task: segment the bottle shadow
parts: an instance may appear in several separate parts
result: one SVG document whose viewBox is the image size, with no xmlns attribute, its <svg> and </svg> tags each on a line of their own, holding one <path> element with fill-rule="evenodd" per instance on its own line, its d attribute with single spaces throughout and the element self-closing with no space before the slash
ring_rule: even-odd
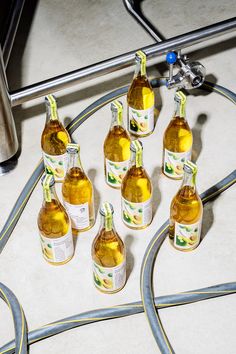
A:
<svg viewBox="0 0 236 354">
<path fill-rule="evenodd" d="M 76 252 L 77 245 L 80 234 L 79 232 L 75 235 L 74 233 L 73 236 L 73 240 L 74 248 L 74 252 Z"/>
<path fill-rule="evenodd" d="M 155 95 L 154 112 L 154 130 L 158 122 L 159 116 L 160 118 L 160 114 L 162 107 L 162 99 L 159 88 L 155 88 L 157 89 L 154 89 Z"/>
<path fill-rule="evenodd" d="M 211 228 L 213 224 L 214 220 L 213 206 L 213 202 L 209 202 L 204 208 L 203 214 L 202 227 L 201 237 L 201 241 L 203 241 L 203 240 Z"/>
<path fill-rule="evenodd" d="M 199 157 L 202 150 L 202 133 L 203 127 L 205 124 L 208 118 L 206 114 L 205 113 L 201 113 L 197 118 L 196 122 L 193 128 L 192 127 L 193 140 L 192 159 L 193 162 L 196 162 Z"/>
<path fill-rule="evenodd" d="M 129 234 L 125 236 L 124 242 L 126 249 L 126 272 L 127 280 L 128 280 L 130 275 L 132 272 L 134 265 L 134 257 L 132 252 L 131 251 L 132 245 L 134 241 L 134 236 L 130 234 Z"/>
<path fill-rule="evenodd" d="M 64 116 L 63 123 L 63 124 L 65 127 L 69 125 L 73 119 L 72 117 L 66 116 L 65 118 Z"/>
<path fill-rule="evenodd" d="M 193 128 L 192 127 L 193 141 L 193 147 L 192 158 L 193 162 L 196 162 L 200 155 L 202 150 L 203 145 L 202 142 L 202 135 L 203 127 L 206 123 L 208 119 L 207 115 L 205 113 L 201 113 L 197 118 L 196 122 Z M 204 207 L 202 223 L 201 240 L 202 241 L 205 237 L 209 231 L 214 221 L 213 204 L 209 203 Z"/>
<path fill-rule="evenodd" d="M 87 174 L 92 183 L 93 187 L 94 199 L 94 205 L 95 219 L 96 221 L 97 214 L 101 200 L 101 198 L 100 194 L 95 186 L 95 182 L 94 182 L 96 178 L 97 173 L 96 169 L 92 168 L 88 170 Z"/>
<path fill-rule="evenodd" d="M 153 188 L 153 195 L 152 199 L 153 209 L 153 217 L 154 217 L 157 211 L 161 201 L 161 191 L 159 187 L 158 180 L 157 176 L 158 177 L 162 172 L 162 168 L 160 166 L 156 166 L 158 167 L 155 167 L 152 173 L 151 177 Z"/>
</svg>

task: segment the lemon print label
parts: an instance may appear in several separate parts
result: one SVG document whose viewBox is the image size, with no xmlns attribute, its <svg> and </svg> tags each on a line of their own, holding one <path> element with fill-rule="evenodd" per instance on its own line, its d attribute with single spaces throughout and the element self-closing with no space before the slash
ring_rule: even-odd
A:
<svg viewBox="0 0 236 354">
<path fill-rule="evenodd" d="M 104 292 L 112 292 L 116 291 L 120 289 L 125 285 L 126 279 L 126 263 L 124 260 L 122 263 L 115 267 L 107 268 L 109 267 L 103 267 L 93 262 L 93 273 L 94 285 L 99 289 Z"/>
<path fill-rule="evenodd" d="M 201 229 L 202 220 L 200 220 L 200 221 L 194 224 L 183 224 L 176 222 L 175 223 L 174 244 L 176 248 L 185 249 L 191 248 L 192 249 L 193 247 L 198 245 L 200 241 Z"/>
<path fill-rule="evenodd" d="M 115 162 L 111 161 L 106 158 L 105 160 L 106 172 L 106 180 L 107 184 L 113 187 L 120 187 L 121 185 L 122 180 L 126 173 L 129 167 L 129 160 L 127 160 L 120 162 Z"/>
<path fill-rule="evenodd" d="M 164 151 L 164 174 L 169 177 L 175 179 L 179 179 L 183 177 L 183 165 L 187 160 L 191 160 L 191 149 L 185 152 L 177 153 L 179 152 L 172 152 L 166 149 Z"/>
<path fill-rule="evenodd" d="M 55 181 L 63 181 L 64 177 L 65 177 L 68 161 L 68 157 L 67 153 L 60 155 L 50 155 L 43 152 L 43 156 L 45 168 L 47 172 L 52 174 L 54 175 Z"/>
<path fill-rule="evenodd" d="M 69 202 L 64 201 L 64 204 L 67 211 L 71 219 L 72 227 L 78 230 L 81 230 L 86 228 L 90 226 L 89 213 L 89 207 L 88 202 L 87 202 L 83 204 L 76 205 L 68 203 Z"/>
<path fill-rule="evenodd" d="M 139 228 L 144 226 L 148 226 L 151 223 L 152 219 L 152 198 L 150 198 L 146 201 L 141 203 L 134 203 L 122 198 L 122 219 L 125 224 L 130 227 L 135 228 Z"/>
<path fill-rule="evenodd" d="M 128 117 L 129 131 L 135 135 L 141 136 L 146 135 L 150 133 L 154 130 L 154 104 L 152 107 L 144 110 L 138 110 L 131 107 L 128 108 Z"/>
<path fill-rule="evenodd" d="M 48 238 L 40 234 L 40 236 L 42 251 L 44 258 L 49 262 L 53 263 L 57 263 L 66 261 L 72 257 L 74 251 L 72 234 L 70 230 L 65 236 L 58 238 Z"/>
</svg>

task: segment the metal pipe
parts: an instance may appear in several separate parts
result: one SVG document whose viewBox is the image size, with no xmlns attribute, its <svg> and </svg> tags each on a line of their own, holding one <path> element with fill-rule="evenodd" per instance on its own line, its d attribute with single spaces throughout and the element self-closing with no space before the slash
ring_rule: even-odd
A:
<svg viewBox="0 0 236 354">
<path fill-rule="evenodd" d="M 8 87 L 5 73 L 3 60 L 1 48 L 0 49 L 0 148 L 0 163 L 9 159 L 17 152 L 18 148 L 18 142 L 16 132 L 15 125 L 11 109 L 10 98 L 8 92 Z"/>
<path fill-rule="evenodd" d="M 11 16 L 11 20 L 8 26 L 7 34 L 6 35 L 4 42 L 2 46 L 3 55 L 3 59 L 5 66 L 6 67 L 7 67 L 11 52 L 16 33 L 21 16 L 25 1 L 26 0 L 16 0 L 14 4 L 13 5 L 13 10 Z"/>
<path fill-rule="evenodd" d="M 54 78 L 34 84 L 10 93 L 11 103 L 12 106 L 16 106 L 28 101 L 59 90 L 67 88 L 78 83 L 98 77 L 124 68 L 133 65 L 134 61 L 134 55 L 137 50 L 136 50 L 112 58 L 65 74 L 60 75 Z M 148 57 L 152 57 L 164 54 L 166 52 L 173 50 L 178 50 L 201 42 L 208 39 L 233 31 L 236 27 L 236 17 L 193 31 L 187 33 L 159 43 L 142 48 Z"/>
<path fill-rule="evenodd" d="M 156 42 L 161 42 L 165 40 L 165 39 L 152 25 L 143 14 L 141 9 L 140 4 L 141 1 L 127 0 L 123 0 L 123 2 L 127 10 L 134 18 L 153 38 Z"/>
</svg>

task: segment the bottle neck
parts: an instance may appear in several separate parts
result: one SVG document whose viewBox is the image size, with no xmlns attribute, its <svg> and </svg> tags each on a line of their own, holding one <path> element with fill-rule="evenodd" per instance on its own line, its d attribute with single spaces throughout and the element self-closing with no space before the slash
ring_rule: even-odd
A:
<svg viewBox="0 0 236 354">
<path fill-rule="evenodd" d="M 139 60 L 136 60 L 135 73 L 135 77 L 140 76 L 146 76 L 146 64 L 143 62 Z"/>
<path fill-rule="evenodd" d="M 44 206 L 48 206 L 52 204 L 58 204 L 59 202 L 59 200 L 56 193 L 55 186 L 54 184 L 53 186 L 52 186 L 48 188 L 43 188 L 44 202 Z"/>
<path fill-rule="evenodd" d="M 101 215 L 101 224 L 100 229 L 103 229 L 108 232 L 109 231 L 115 230 L 114 229 L 113 216 L 112 214 L 110 215 L 106 215 L 108 216 Z"/>
<path fill-rule="evenodd" d="M 196 174 L 186 173 L 185 171 L 182 184 L 181 188 L 186 187 L 191 187 L 193 194 L 196 190 Z"/>
<path fill-rule="evenodd" d="M 54 121 L 59 120 L 58 114 L 57 107 L 56 105 L 50 105 L 50 104 L 48 101 L 46 104 L 46 122 L 50 122 L 48 121 L 52 120 Z"/>
<path fill-rule="evenodd" d="M 181 101 L 176 101 L 175 110 L 174 117 L 176 117 L 185 118 L 186 114 L 185 109 L 185 103 L 184 103 Z"/>
<path fill-rule="evenodd" d="M 138 168 L 138 167 L 142 167 L 143 165 L 143 152 L 142 150 L 138 151 L 135 151 L 135 152 L 131 150 L 131 166 L 134 166 Z"/>
<path fill-rule="evenodd" d="M 123 121 L 123 119 L 122 112 L 114 111 L 112 111 L 112 116 L 111 125 L 110 129 L 111 129 L 116 126 L 120 126 L 124 128 Z"/>
<path fill-rule="evenodd" d="M 68 172 L 71 168 L 75 168 L 75 167 L 79 168 L 83 171 L 82 165 L 81 163 L 80 156 L 79 152 L 77 153 L 71 153 L 69 154 L 68 165 Z"/>
</svg>

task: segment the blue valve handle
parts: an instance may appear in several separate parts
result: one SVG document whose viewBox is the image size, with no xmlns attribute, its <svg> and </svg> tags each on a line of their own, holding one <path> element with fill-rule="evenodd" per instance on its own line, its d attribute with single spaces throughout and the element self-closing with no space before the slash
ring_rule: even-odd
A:
<svg viewBox="0 0 236 354">
<path fill-rule="evenodd" d="M 174 52 L 168 52 L 166 56 L 166 60 L 168 64 L 174 64 L 177 60 L 177 54 Z"/>
</svg>

